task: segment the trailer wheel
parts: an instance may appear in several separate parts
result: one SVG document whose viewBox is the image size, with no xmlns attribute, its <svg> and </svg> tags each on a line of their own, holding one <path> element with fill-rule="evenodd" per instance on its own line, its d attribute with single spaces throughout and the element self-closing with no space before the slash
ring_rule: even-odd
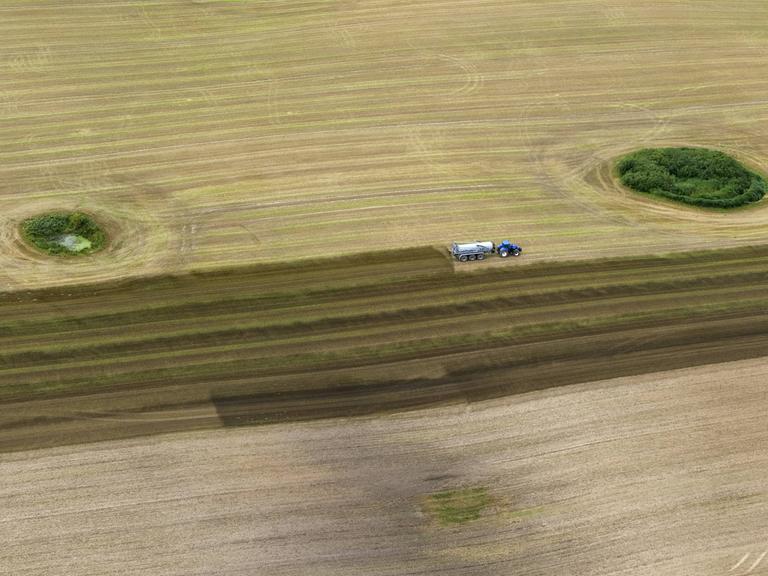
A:
<svg viewBox="0 0 768 576">
<path fill-rule="evenodd" d="M 472 261 L 476 259 L 476 256 L 474 255 L 469 255 L 469 260 Z"/>
<path fill-rule="evenodd" d="M 469 259 L 468 258 L 466 255 L 463 255 L 459 256 L 459 261 L 464 262 L 465 262 Z"/>
<path fill-rule="evenodd" d="M 501 258 L 506 258 L 509 254 L 508 250 L 504 249 L 500 249 L 498 253 Z"/>
<path fill-rule="evenodd" d="M 478 260 L 483 260 L 485 256 L 483 255 L 485 254 L 478 254 L 476 258 Z"/>
</svg>

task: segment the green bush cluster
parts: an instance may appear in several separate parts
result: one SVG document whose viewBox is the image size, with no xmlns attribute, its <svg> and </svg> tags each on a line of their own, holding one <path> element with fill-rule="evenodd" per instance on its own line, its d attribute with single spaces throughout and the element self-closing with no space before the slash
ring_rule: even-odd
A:
<svg viewBox="0 0 768 576">
<path fill-rule="evenodd" d="M 106 236 L 104 232 L 88 215 L 78 212 L 71 213 L 49 213 L 27 219 L 22 223 L 21 228 L 25 240 L 38 248 L 50 254 L 86 254 L 99 250 L 106 243 Z M 73 252 L 61 244 L 61 238 L 66 235 L 73 235 L 82 237 L 90 241 L 91 246 L 79 252 Z"/>
<path fill-rule="evenodd" d="M 760 200 L 766 194 L 766 182 L 762 177 L 748 170 L 734 159 L 719 151 L 697 148 L 662 148 L 638 150 L 620 159 L 616 166 L 621 182 L 628 187 L 640 192 L 652 194 L 687 204 L 710 208 L 733 208 Z"/>
</svg>

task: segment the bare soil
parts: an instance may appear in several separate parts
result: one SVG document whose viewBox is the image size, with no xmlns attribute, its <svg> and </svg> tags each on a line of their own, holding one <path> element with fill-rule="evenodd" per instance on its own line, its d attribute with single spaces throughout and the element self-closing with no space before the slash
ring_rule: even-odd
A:
<svg viewBox="0 0 768 576">
<path fill-rule="evenodd" d="M 768 429 L 765 418 L 767 362 L 762 358 L 589 383 L 482 402 L 391 415 L 209 431 L 6 454 L 0 464 L 1 564 L 7 573 L 64 576 L 149 573 L 161 576 L 241 574 L 342 576 L 424 574 L 617 576 L 627 574 L 666 576 L 765 574 L 768 527 Z M 486 486 L 494 503 L 476 521 L 452 527 L 439 526 L 422 513 L 423 498 L 431 493 L 473 486 Z"/>
</svg>

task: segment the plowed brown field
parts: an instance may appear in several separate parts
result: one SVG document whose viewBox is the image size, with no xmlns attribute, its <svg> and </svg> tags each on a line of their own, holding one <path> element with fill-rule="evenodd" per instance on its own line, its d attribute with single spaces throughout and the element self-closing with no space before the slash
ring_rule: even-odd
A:
<svg viewBox="0 0 768 576">
<path fill-rule="evenodd" d="M 470 575 L 474 576 L 627 575 L 681 576 L 764 575 L 768 569 L 768 468 L 765 384 L 768 364 L 760 359 L 605 381 L 525 394 L 489 402 L 396 415 L 194 433 L 3 455 L 0 465 L 0 540 L 0 564 L 8 574 L 49 576 L 143 574 L 162 576 L 306 575 L 337 576 Z M 494 502 L 478 521 L 444 529 L 422 515 L 421 502 L 426 494 L 459 486 L 487 486 Z"/>
</svg>

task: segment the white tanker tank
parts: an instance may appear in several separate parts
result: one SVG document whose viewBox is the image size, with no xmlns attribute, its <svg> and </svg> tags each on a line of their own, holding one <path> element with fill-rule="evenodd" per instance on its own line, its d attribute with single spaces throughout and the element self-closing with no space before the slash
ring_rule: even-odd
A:
<svg viewBox="0 0 768 576">
<path fill-rule="evenodd" d="M 495 250 L 495 245 L 493 242 L 479 241 L 471 243 L 453 243 L 451 249 L 451 254 L 461 261 L 474 260 L 480 260 L 484 259 L 485 255 L 493 253 Z"/>
</svg>

